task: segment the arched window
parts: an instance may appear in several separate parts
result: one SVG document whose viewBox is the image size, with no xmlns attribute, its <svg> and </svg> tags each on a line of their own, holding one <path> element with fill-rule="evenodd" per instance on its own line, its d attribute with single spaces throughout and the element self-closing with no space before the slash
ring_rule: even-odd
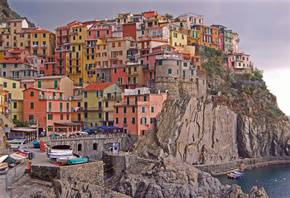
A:
<svg viewBox="0 0 290 198">
<path fill-rule="evenodd" d="M 97 150 L 97 145 L 98 147 L 97 143 L 94 143 L 93 146 L 93 150 Z"/>
</svg>

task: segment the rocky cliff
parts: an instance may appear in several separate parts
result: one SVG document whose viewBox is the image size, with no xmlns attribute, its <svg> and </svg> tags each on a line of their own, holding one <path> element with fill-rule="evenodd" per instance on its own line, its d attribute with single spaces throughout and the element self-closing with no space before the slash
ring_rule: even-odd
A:
<svg viewBox="0 0 290 198">
<path fill-rule="evenodd" d="M 153 162 L 147 162 L 135 164 L 125 172 L 120 182 L 115 186 L 114 190 L 121 192 L 135 198 L 170 198 L 199 197 L 239 197 L 243 198 L 250 197 L 254 198 L 257 197 L 267 198 L 267 194 L 263 188 L 259 189 L 253 187 L 249 194 L 244 194 L 239 186 L 222 186 L 218 179 L 212 177 L 207 173 L 200 171 L 192 166 L 185 163 L 171 156 L 162 158 L 159 162 L 151 163 Z"/>
<path fill-rule="evenodd" d="M 21 18 L 21 16 L 19 14 L 12 10 L 11 9 L 7 1 L 8 0 L 0 0 L 0 11 L 1 9 L 0 16 L 0 22 L 8 22 L 10 20 L 14 19 Z M 34 23 L 31 23 L 29 20 L 28 22 L 30 27 L 35 27 Z"/>
</svg>

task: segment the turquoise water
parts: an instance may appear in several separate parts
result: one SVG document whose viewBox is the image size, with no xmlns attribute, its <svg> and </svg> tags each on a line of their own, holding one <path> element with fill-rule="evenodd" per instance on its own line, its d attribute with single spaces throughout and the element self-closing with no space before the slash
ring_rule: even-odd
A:
<svg viewBox="0 0 290 198">
<path fill-rule="evenodd" d="M 228 184 L 230 184 L 228 185 L 235 184 L 240 185 L 243 191 L 243 192 L 247 193 L 251 190 L 252 186 L 264 187 L 269 197 L 274 198 L 290 198 L 290 165 L 274 165 L 270 166 L 262 167 L 259 168 L 247 171 L 244 172 L 244 176 L 241 180 L 236 180 L 228 179 L 227 176 L 217 177 L 223 185 Z"/>
</svg>

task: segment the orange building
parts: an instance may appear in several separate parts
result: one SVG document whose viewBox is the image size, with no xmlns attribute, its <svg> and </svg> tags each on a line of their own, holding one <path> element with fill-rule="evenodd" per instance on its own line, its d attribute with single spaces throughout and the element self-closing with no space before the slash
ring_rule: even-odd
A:
<svg viewBox="0 0 290 198">
<path fill-rule="evenodd" d="M 81 124 L 71 122 L 71 99 L 68 97 L 63 97 L 64 93 L 65 92 L 54 89 L 45 89 L 33 88 L 29 88 L 23 91 L 24 103 L 23 105 L 24 119 L 30 123 L 39 123 L 39 132 L 47 131 L 46 136 L 50 135 L 56 132 L 62 132 L 81 131 Z"/>
<path fill-rule="evenodd" d="M 200 35 L 199 40 L 200 38 L 200 45 L 202 45 L 213 48 L 218 49 L 219 49 L 219 29 L 215 27 L 213 27 L 202 25 L 192 25 L 192 28 L 195 30 L 199 30 Z"/>
</svg>

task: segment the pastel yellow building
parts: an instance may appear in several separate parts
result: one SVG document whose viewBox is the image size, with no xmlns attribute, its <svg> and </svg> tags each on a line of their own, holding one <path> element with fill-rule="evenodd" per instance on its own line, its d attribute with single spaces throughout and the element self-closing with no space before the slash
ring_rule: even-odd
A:
<svg viewBox="0 0 290 198">
<path fill-rule="evenodd" d="M 170 39 L 169 44 L 172 46 L 183 46 L 187 45 L 187 32 L 180 29 L 176 30 L 174 30 L 174 29 L 170 31 Z"/>
<path fill-rule="evenodd" d="M 83 81 L 87 83 L 95 82 L 96 80 L 96 44 L 97 40 L 93 39 L 89 39 L 85 41 L 84 52 L 84 61 L 85 69 L 84 71 L 85 73 Z"/>
<path fill-rule="evenodd" d="M 200 31 L 198 30 L 188 30 L 187 40 L 187 44 L 189 45 L 194 44 L 199 44 L 200 46 L 201 42 L 200 35 Z"/>
<path fill-rule="evenodd" d="M 49 31 L 39 28 L 36 30 L 31 31 L 31 43 L 30 52 L 32 55 L 36 55 L 44 58 L 47 56 L 49 56 L 54 55 L 55 43 L 55 34 Z"/>
<path fill-rule="evenodd" d="M 5 92 L 4 94 L 3 84 L 0 84 L 0 113 L 4 115 L 5 113 L 6 115 L 5 109 L 9 108 L 8 107 L 8 103 L 5 98 Z"/>
<path fill-rule="evenodd" d="M 74 26 L 69 28 L 71 28 L 70 43 L 65 44 L 65 45 L 70 47 L 66 48 L 69 50 L 67 51 L 66 52 L 66 71 L 68 76 L 74 81 L 75 85 L 79 85 L 82 86 L 84 81 L 85 76 L 87 75 L 85 71 L 84 57 L 84 53 L 85 41 L 87 39 L 87 35 L 86 26 L 84 25 L 78 25 Z"/>
<path fill-rule="evenodd" d="M 131 13 L 120 13 L 122 14 L 118 14 L 118 16 L 116 18 L 116 22 L 119 24 L 125 24 L 131 21 L 131 17 L 134 15 Z"/>
<path fill-rule="evenodd" d="M 83 123 L 83 118 L 84 120 L 83 113 L 83 108 L 82 110 L 83 105 L 82 100 L 82 96 L 73 96 L 71 102 L 72 111 L 71 116 L 71 121 L 74 122 L 79 123 Z"/>
<path fill-rule="evenodd" d="M 0 84 L 3 84 L 3 90 L 9 91 L 8 92 L 8 118 L 11 122 L 14 119 L 23 120 L 23 92 L 24 88 L 20 88 L 20 81 L 4 78 L 0 77 Z"/>
</svg>

